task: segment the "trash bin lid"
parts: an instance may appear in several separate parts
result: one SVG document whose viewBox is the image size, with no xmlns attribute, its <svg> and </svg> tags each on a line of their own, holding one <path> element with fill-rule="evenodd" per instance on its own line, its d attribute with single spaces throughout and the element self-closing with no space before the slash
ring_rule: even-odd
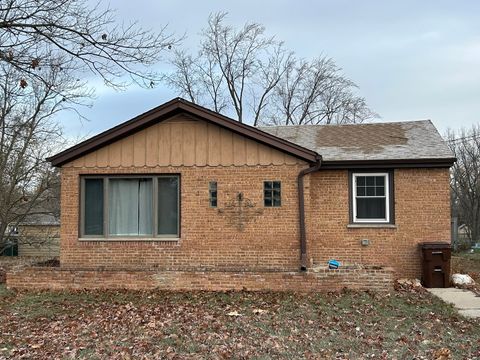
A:
<svg viewBox="0 0 480 360">
<path fill-rule="evenodd" d="M 419 244 L 419 246 L 423 249 L 449 249 L 451 248 L 451 244 L 447 242 L 424 242 Z"/>
</svg>

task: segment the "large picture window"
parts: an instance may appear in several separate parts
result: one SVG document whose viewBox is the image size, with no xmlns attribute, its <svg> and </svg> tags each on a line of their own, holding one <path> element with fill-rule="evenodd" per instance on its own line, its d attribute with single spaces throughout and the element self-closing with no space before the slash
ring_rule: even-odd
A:
<svg viewBox="0 0 480 360">
<path fill-rule="evenodd" d="M 354 223 L 390 223 L 392 219 L 391 215 L 391 194 L 390 173 L 386 172 L 384 173 L 352 173 L 351 191 L 352 195 L 352 219 Z"/>
<path fill-rule="evenodd" d="M 149 176 L 121 176 L 86 176 L 81 178 L 81 236 L 86 238 L 90 237 L 111 239 L 120 238 L 126 238 L 179 237 L 179 176 L 175 175 Z"/>
</svg>

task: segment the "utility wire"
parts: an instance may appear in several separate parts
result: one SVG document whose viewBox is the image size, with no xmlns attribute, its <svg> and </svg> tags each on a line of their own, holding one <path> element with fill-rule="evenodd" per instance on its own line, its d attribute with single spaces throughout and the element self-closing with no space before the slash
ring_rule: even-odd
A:
<svg viewBox="0 0 480 360">
<path fill-rule="evenodd" d="M 480 138 L 480 135 L 469 135 L 471 136 L 466 136 L 453 139 L 448 139 L 445 141 L 453 143 L 466 140 L 475 140 Z"/>
</svg>

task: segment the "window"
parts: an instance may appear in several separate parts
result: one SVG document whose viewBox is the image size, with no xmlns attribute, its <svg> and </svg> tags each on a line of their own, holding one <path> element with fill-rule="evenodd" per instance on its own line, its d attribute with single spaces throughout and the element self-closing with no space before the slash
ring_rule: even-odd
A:
<svg viewBox="0 0 480 360">
<path fill-rule="evenodd" d="M 392 197 L 390 192 L 392 187 L 390 183 L 391 179 L 391 174 L 387 173 L 352 173 L 352 221 L 359 223 L 391 223 L 391 203 Z"/>
<path fill-rule="evenodd" d="M 164 175 L 166 176 L 116 176 L 82 177 L 81 200 L 81 237 L 105 238 L 126 237 L 142 238 L 163 237 L 179 237 L 179 176 Z"/>
<path fill-rule="evenodd" d="M 217 207 L 217 182 L 215 181 L 211 181 L 209 184 L 209 202 L 211 207 Z"/>
<path fill-rule="evenodd" d="M 264 184 L 264 206 L 267 207 L 277 207 L 281 206 L 281 185 L 280 181 L 265 181 Z"/>
</svg>

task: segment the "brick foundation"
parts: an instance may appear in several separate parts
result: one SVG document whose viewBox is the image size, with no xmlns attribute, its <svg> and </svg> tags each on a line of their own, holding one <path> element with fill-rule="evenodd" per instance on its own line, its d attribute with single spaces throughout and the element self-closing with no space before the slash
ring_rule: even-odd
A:
<svg viewBox="0 0 480 360">
<path fill-rule="evenodd" d="M 84 270 L 60 268 L 30 267 L 13 271 L 7 273 L 7 287 L 18 289 L 89 289 L 109 288 L 114 289 L 152 289 L 177 290 L 207 290 L 211 291 L 236 290 L 263 291 L 263 290 L 308 292 L 313 291 L 333 291 L 347 288 L 356 290 L 391 291 L 393 287 L 393 268 L 359 268 L 331 270 L 325 269 L 318 269 L 314 272 L 256 272 L 196 271 L 187 272 L 183 271 L 101 270 Z"/>
</svg>

